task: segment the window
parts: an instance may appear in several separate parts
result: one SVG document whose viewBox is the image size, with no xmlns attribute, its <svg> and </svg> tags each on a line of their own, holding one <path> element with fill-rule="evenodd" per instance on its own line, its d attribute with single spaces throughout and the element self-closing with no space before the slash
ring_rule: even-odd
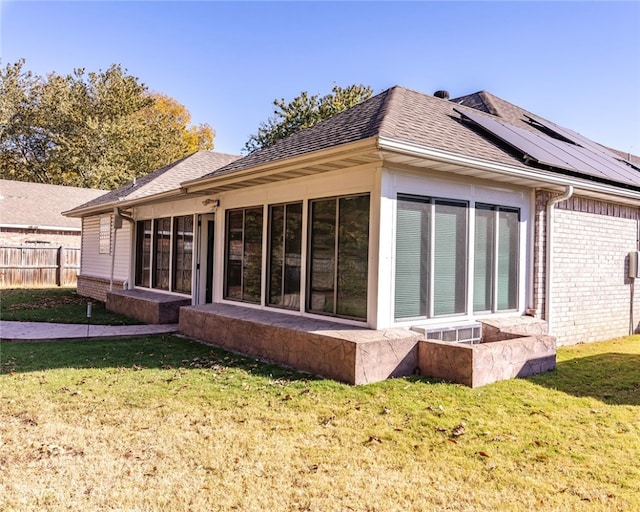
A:
<svg viewBox="0 0 640 512">
<path fill-rule="evenodd" d="M 225 269 L 225 284 L 224 297 L 228 299 L 256 303 L 260 303 L 261 297 L 262 244 L 263 208 L 258 207 L 228 210 L 226 216 L 226 246 Z"/>
<path fill-rule="evenodd" d="M 135 282 L 136 286 L 167 290 L 190 294 L 192 283 L 192 267 L 194 232 L 194 225 L 193 216 L 189 215 L 172 218 L 163 218 L 151 220 L 136 221 L 136 249 Z"/>
<path fill-rule="evenodd" d="M 465 313 L 466 307 L 467 229 L 467 203 L 434 200 L 434 226 L 433 255 L 434 259 L 433 280 L 433 315 L 438 316 Z"/>
<path fill-rule="evenodd" d="M 395 318 L 428 318 L 466 313 L 467 253 L 467 214 L 468 206 L 466 202 L 411 196 L 399 196 L 397 201 Z"/>
<path fill-rule="evenodd" d="M 100 217 L 99 236 L 99 254 L 111 254 L 111 215 L 107 216 Z"/>
<path fill-rule="evenodd" d="M 517 309 L 518 299 L 519 222 L 519 210 L 511 208 L 482 204 L 476 204 L 474 258 L 474 298 L 473 307 L 475 312 L 494 311 Z"/>
<path fill-rule="evenodd" d="M 362 195 L 310 201 L 310 210 L 309 292 L 307 302 L 307 310 L 311 312 L 365 320 L 367 315 L 368 256 L 369 236 L 369 195 Z"/>
<path fill-rule="evenodd" d="M 269 239 L 268 286 L 267 301 L 268 305 L 297 310 L 300 306 L 300 285 L 301 263 L 302 229 L 302 202 L 269 206 Z"/>
<path fill-rule="evenodd" d="M 172 290 L 183 293 L 190 294 L 192 282 L 192 264 L 194 229 L 193 215 L 174 217 L 173 238 L 173 256 L 172 279 Z"/>
<path fill-rule="evenodd" d="M 152 228 L 152 220 L 145 220 L 136 222 L 136 267 L 135 282 L 136 286 L 150 287 L 151 252 Z"/>
<path fill-rule="evenodd" d="M 171 232 L 171 218 L 161 218 L 154 221 L 155 230 L 154 231 L 154 248 L 153 271 L 153 287 L 158 289 L 169 290 L 169 278 L 170 256 L 171 242 L 170 244 Z"/>
</svg>

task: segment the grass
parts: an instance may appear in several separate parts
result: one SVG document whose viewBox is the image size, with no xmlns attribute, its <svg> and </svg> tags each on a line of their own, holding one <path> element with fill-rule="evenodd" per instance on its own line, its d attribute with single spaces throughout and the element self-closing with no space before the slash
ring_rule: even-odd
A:
<svg viewBox="0 0 640 512">
<path fill-rule="evenodd" d="M 640 340 L 640 336 L 558 350 L 558 370 L 532 378 L 506 381 L 476 389 L 411 377 L 356 388 L 255 361 L 173 335 L 108 341 L 52 342 L 35 344 L 5 343 L 0 346 L 0 511 L 112 510 L 373 511 L 486 511 L 640 510 Z"/>
<path fill-rule="evenodd" d="M 75 288 L 63 288 L 29 288 L 1 289 L 0 294 L 0 319 L 10 321 L 24 321 L 87 324 L 87 304 L 90 299 L 78 295 Z M 141 323 L 106 310 L 104 303 L 92 299 L 92 310 L 91 323 L 97 325 L 129 325 Z"/>
</svg>

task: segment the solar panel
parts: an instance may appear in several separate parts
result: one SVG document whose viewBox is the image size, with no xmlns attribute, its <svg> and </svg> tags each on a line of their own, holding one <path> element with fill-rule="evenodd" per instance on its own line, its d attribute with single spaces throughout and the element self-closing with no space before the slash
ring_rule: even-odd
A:
<svg viewBox="0 0 640 512">
<path fill-rule="evenodd" d="M 552 122 L 530 114 L 524 114 L 526 118 L 535 123 L 576 144 L 585 148 L 589 148 L 596 152 L 605 154 L 617 161 L 621 161 L 635 168 L 638 168 L 636 166 L 627 160 L 616 154 L 607 148 L 589 139 L 574 131 L 558 125 Z"/>
<path fill-rule="evenodd" d="M 603 152 L 587 147 L 583 147 L 550 137 L 542 132 L 538 133 L 515 126 L 500 119 L 473 112 L 454 110 L 523 154 L 526 160 L 534 160 L 540 164 L 574 172 L 600 180 L 639 187 L 640 183 L 640 172 Z"/>
</svg>

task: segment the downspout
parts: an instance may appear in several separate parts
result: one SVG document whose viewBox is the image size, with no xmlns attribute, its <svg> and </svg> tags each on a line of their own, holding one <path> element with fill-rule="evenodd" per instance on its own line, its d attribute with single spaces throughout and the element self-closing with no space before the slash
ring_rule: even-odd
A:
<svg viewBox="0 0 640 512">
<path fill-rule="evenodd" d="M 117 230 L 121 225 L 121 221 L 122 219 L 126 220 L 132 224 L 134 222 L 133 218 L 123 214 L 118 207 L 114 207 L 114 237 L 113 242 L 111 263 L 109 291 L 112 292 L 113 290 L 114 275 L 115 263 L 116 252 L 117 234 Z"/>
<path fill-rule="evenodd" d="M 635 332 L 634 305 L 635 291 L 635 285 L 638 278 L 630 278 L 630 314 L 629 335 L 633 335 Z M 640 251 L 640 214 L 637 219 L 636 250 Z"/>
<path fill-rule="evenodd" d="M 564 194 L 552 198 L 547 202 L 546 209 L 546 258 L 545 281 L 545 320 L 549 329 L 551 328 L 552 302 L 553 261 L 553 238 L 554 206 L 559 203 L 570 198 L 573 194 L 574 190 L 573 186 L 568 185 L 565 190 Z"/>
</svg>

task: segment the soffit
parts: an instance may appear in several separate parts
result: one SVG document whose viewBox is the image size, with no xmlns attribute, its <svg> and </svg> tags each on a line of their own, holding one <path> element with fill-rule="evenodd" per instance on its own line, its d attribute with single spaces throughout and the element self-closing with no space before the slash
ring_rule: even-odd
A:
<svg viewBox="0 0 640 512">
<path fill-rule="evenodd" d="M 213 177 L 204 182 L 183 183 L 183 187 L 188 194 L 197 193 L 213 194 L 284 181 L 297 178 L 357 167 L 374 163 L 380 163 L 380 156 L 375 143 L 377 139 L 373 138 L 347 147 L 315 152 L 302 158 L 293 158 L 245 170 Z"/>
<path fill-rule="evenodd" d="M 469 163 L 456 162 L 456 155 L 449 155 L 447 159 L 436 157 L 431 158 L 402 151 L 384 150 L 380 154 L 386 167 L 413 172 L 425 172 L 438 175 L 441 179 L 453 176 L 464 179 L 488 181 L 495 183 L 506 184 L 516 187 L 539 188 L 563 193 L 567 185 L 573 185 L 576 189 L 576 194 L 603 200 L 632 205 L 637 207 L 640 200 L 640 194 L 628 190 L 628 197 L 621 196 L 621 191 L 612 187 L 601 186 L 590 181 L 569 177 L 559 176 L 556 172 L 540 170 L 532 170 L 524 167 L 514 168 L 498 166 L 491 162 L 484 162 L 480 161 Z"/>
<path fill-rule="evenodd" d="M 583 179 L 560 175 L 555 171 L 534 169 L 523 164 L 515 166 L 471 158 L 465 155 L 416 146 L 412 148 L 401 142 L 395 148 L 392 140 L 375 137 L 355 144 L 350 144 L 341 150 L 319 151 L 301 158 L 295 158 L 279 162 L 275 165 L 269 165 L 212 178 L 205 183 L 183 184 L 183 191 L 190 195 L 196 193 L 209 195 L 273 183 L 372 164 L 413 172 L 427 172 L 445 178 L 479 180 L 519 187 L 534 188 L 563 192 L 567 185 L 572 185 L 579 191 L 580 195 L 637 206 L 640 194 L 630 191 L 623 191 Z"/>
</svg>

